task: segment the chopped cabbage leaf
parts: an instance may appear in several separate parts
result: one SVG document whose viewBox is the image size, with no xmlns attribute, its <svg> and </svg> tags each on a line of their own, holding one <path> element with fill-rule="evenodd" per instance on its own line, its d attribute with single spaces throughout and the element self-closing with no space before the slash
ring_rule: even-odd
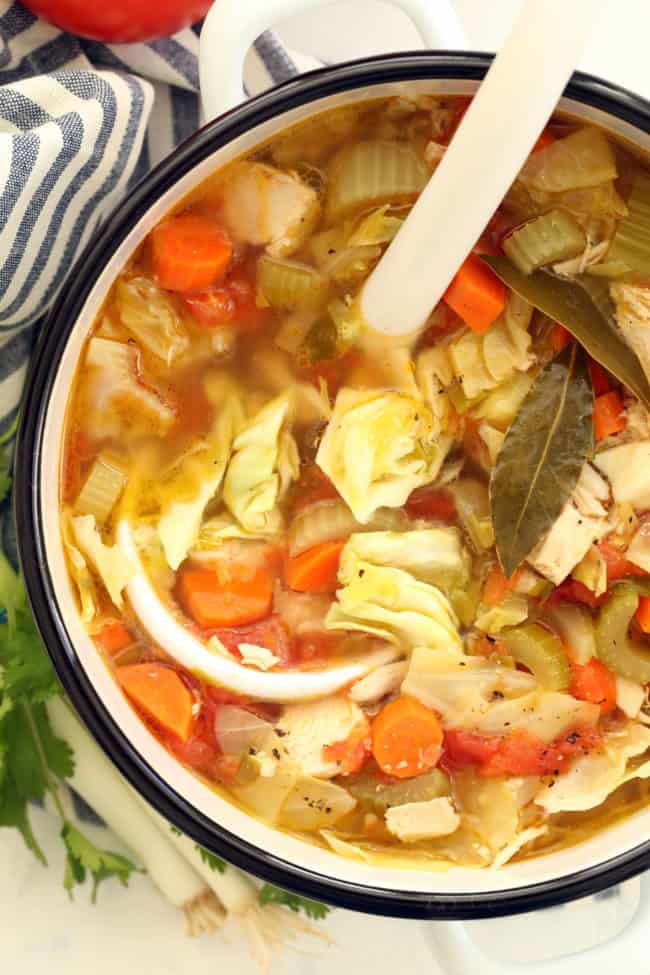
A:
<svg viewBox="0 0 650 975">
<path fill-rule="evenodd" d="M 515 699 L 497 701 L 492 704 L 487 712 L 477 724 L 477 730 L 484 734 L 507 735 L 515 729 L 529 731 L 546 742 L 550 742 L 568 730 L 577 726 L 592 727 L 597 724 L 600 714 L 600 706 L 579 700 L 566 693 L 535 690 Z"/>
<path fill-rule="evenodd" d="M 637 718 L 646 700 L 646 690 L 643 685 L 620 675 L 615 675 L 616 685 L 616 702 L 619 709 L 628 717 L 633 719 Z"/>
<path fill-rule="evenodd" d="M 456 801 L 465 826 L 470 829 L 480 844 L 485 847 L 486 859 L 488 863 L 503 849 L 514 840 L 519 828 L 519 805 L 517 797 L 518 780 L 482 779 L 473 768 L 457 772 L 454 778 Z"/>
<path fill-rule="evenodd" d="M 283 429 L 290 407 L 290 396 L 288 392 L 267 403 L 239 432 L 233 444 L 233 455 L 228 466 L 223 487 L 223 498 L 228 508 L 247 531 L 273 534 L 282 527 L 282 517 L 277 507 L 291 481 L 297 477 L 299 464 L 297 447 L 290 433 Z"/>
<path fill-rule="evenodd" d="M 123 605 L 122 591 L 135 573 L 137 569 L 125 556 L 118 546 L 109 546 L 104 543 L 97 528 L 94 516 L 90 515 L 70 517 L 71 530 L 77 547 L 100 576 L 114 604 L 119 608 Z"/>
<path fill-rule="evenodd" d="M 618 174 L 615 154 L 608 140 L 600 130 L 590 126 L 585 126 L 565 137 L 555 141 L 543 149 L 531 155 L 519 174 L 519 179 L 527 188 L 548 193 L 559 193 L 591 187 L 616 179 Z"/>
<path fill-rule="evenodd" d="M 490 634 L 498 633 L 505 628 L 515 626 L 527 619 L 529 612 L 528 600 L 524 596 L 514 593 L 508 593 L 498 604 L 489 607 L 481 606 L 474 624 L 477 629 Z"/>
<path fill-rule="evenodd" d="M 441 646 L 434 648 L 419 645 L 412 653 L 407 674 L 402 686 L 402 693 L 415 697 L 440 715 L 446 728 L 476 728 L 493 706 L 491 702 L 496 691 L 502 695 L 525 695 L 526 700 L 530 696 L 529 692 L 537 686 L 534 678 L 530 675 L 514 669 L 492 663 L 481 658 L 459 654 L 454 648 Z"/>
<path fill-rule="evenodd" d="M 388 213 L 390 206 L 386 205 L 375 210 L 365 217 L 361 221 L 348 239 L 348 246 L 355 247 L 378 245 L 388 243 L 395 237 L 403 222 L 399 217 L 392 216 Z"/>
<path fill-rule="evenodd" d="M 171 500 L 158 523 L 158 531 L 169 566 L 176 571 L 198 537 L 205 508 L 219 490 L 230 456 L 240 412 L 238 403 L 226 402 L 219 412 L 211 432 L 189 451 L 161 489 Z M 193 496 L 185 500 L 184 495 L 189 484 L 193 489 Z"/>
<path fill-rule="evenodd" d="M 189 346 L 189 336 L 182 324 L 178 313 L 170 296 L 149 279 L 142 276 L 128 278 L 119 278 L 116 287 L 116 304 L 121 322 L 143 347 L 162 360 L 169 366 L 186 352 Z"/>
<path fill-rule="evenodd" d="M 469 555 L 463 544 L 460 533 L 456 528 L 447 526 L 401 532 L 391 531 L 381 531 L 352 534 L 343 551 L 341 564 L 345 575 L 350 576 L 354 569 L 346 567 L 349 559 L 353 565 L 358 561 L 369 562 L 376 566 L 394 567 L 409 573 L 416 579 L 436 585 L 447 592 L 457 587 L 464 588 L 469 580 L 471 564 Z"/>
<path fill-rule="evenodd" d="M 336 761 L 326 758 L 323 751 L 324 747 L 346 739 L 357 729 L 364 726 L 366 719 L 358 705 L 342 694 L 286 706 L 276 726 L 281 734 L 282 748 L 288 761 L 304 775 L 320 778 L 331 778 L 338 774 L 340 769 Z"/>
<path fill-rule="evenodd" d="M 650 760 L 631 768 L 630 760 L 644 754 L 650 746 L 650 729 L 636 722 L 629 722 L 623 729 L 612 732 L 605 736 L 602 749 L 577 758 L 566 773 L 553 780 L 553 787 L 545 783 L 534 800 L 549 813 L 568 811 L 584 811 L 598 806 L 620 786 L 631 779 L 650 777 Z"/>
<path fill-rule="evenodd" d="M 626 554 L 627 559 L 646 572 L 650 573 L 650 522 L 646 521 L 640 525 L 628 547 Z"/>
<path fill-rule="evenodd" d="M 338 393 L 333 413 L 318 450 L 316 462 L 333 483 L 360 523 L 366 524 L 379 507 L 401 507 L 415 488 L 430 482 L 436 477 L 451 443 L 449 439 L 436 436 L 436 424 L 429 408 L 419 399 L 397 392 L 359 391 L 347 388 Z"/>
<path fill-rule="evenodd" d="M 65 549 L 72 578 L 78 593 L 80 605 L 80 617 L 83 624 L 87 626 L 93 621 L 97 610 L 97 596 L 95 583 L 85 558 L 73 542 L 70 521 L 66 517 L 63 521 L 62 533 Z"/>
<path fill-rule="evenodd" d="M 549 832 L 547 824 L 535 827 L 529 827 L 516 833 L 513 839 L 500 850 L 495 857 L 491 866 L 493 870 L 504 866 L 525 846 Z"/>
<path fill-rule="evenodd" d="M 611 447 L 596 454 L 594 464 L 609 480 L 614 500 L 618 504 L 630 503 L 637 509 L 650 509 L 650 439 Z"/>
<path fill-rule="evenodd" d="M 457 627 L 457 618 L 447 598 L 436 586 L 416 580 L 413 575 L 401 569 L 374 565 L 357 557 L 351 549 L 342 557 L 339 578 L 342 587 L 337 592 L 337 601 L 333 603 L 326 617 L 326 628 L 333 630 L 356 630 L 374 635 L 406 649 L 421 645 L 455 649 L 458 654 L 462 646 Z"/>
<path fill-rule="evenodd" d="M 203 552 L 217 549 L 225 542 L 235 540 L 255 541 L 267 539 L 268 533 L 261 531 L 248 531 L 227 511 L 223 511 L 204 520 L 192 548 L 193 552 Z"/>
</svg>

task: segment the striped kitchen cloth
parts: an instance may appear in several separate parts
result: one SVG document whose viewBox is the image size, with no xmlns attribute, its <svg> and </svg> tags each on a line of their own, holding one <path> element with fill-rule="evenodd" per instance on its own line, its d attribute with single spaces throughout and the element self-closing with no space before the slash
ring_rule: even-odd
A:
<svg viewBox="0 0 650 975">
<path fill-rule="evenodd" d="M 0 0 L 0 434 L 8 428 L 18 410 L 30 352 L 41 321 L 75 260 L 101 220 L 144 174 L 199 126 L 198 69 L 198 26 L 146 44 L 110 45 L 79 39 L 42 21 L 19 3 Z M 272 32 L 259 37 L 246 62 L 245 89 L 250 95 L 317 64 L 301 55 L 289 55 Z"/>
</svg>

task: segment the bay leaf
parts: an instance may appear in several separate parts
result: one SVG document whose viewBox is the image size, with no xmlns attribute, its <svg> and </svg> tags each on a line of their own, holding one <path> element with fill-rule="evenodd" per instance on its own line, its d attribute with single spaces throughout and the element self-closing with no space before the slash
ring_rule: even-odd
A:
<svg viewBox="0 0 650 975">
<path fill-rule="evenodd" d="M 497 552 L 505 574 L 510 577 L 535 546 L 551 528 L 574 491 L 583 465 L 593 452 L 593 395 L 586 357 L 581 347 L 573 341 L 558 357 L 551 361 L 539 375 L 523 401 L 500 450 L 490 481 L 490 498 Z"/>
<path fill-rule="evenodd" d="M 597 291 L 592 279 L 586 280 L 585 285 L 559 277 L 547 271 L 537 271 L 529 275 L 522 274 L 506 257 L 482 255 L 483 259 L 507 286 L 553 320 L 562 324 L 580 343 L 592 357 L 634 393 L 650 410 L 650 385 L 636 354 L 624 340 L 615 323 L 613 310 L 606 285 Z"/>
</svg>

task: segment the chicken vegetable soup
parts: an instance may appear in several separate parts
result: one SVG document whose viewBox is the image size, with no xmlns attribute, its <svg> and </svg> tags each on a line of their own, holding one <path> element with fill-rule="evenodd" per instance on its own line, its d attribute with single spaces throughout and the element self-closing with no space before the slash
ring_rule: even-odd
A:
<svg viewBox="0 0 650 975">
<path fill-rule="evenodd" d="M 155 227 L 118 277 L 87 341 L 69 405 L 61 477 L 62 537 L 82 621 L 124 693 L 151 731 L 183 765 L 249 813 L 346 856 L 436 865 L 491 866 L 575 842 L 647 803 L 650 762 L 650 383 L 650 172 L 644 160 L 600 129 L 557 115 L 545 130 L 511 189 L 420 334 L 397 346 L 369 336 L 358 310 L 359 291 L 441 159 L 468 100 L 430 97 L 369 102 L 311 118 L 211 176 Z"/>
</svg>

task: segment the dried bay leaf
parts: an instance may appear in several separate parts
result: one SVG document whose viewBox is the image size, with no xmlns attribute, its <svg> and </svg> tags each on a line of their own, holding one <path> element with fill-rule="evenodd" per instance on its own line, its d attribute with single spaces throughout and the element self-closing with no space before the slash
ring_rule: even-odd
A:
<svg viewBox="0 0 650 975">
<path fill-rule="evenodd" d="M 482 256 L 482 258 L 508 287 L 550 318 L 560 323 L 574 336 L 593 358 L 631 390 L 650 410 L 650 384 L 636 355 L 627 344 L 616 327 L 608 295 L 592 281 L 586 280 L 584 286 L 574 281 L 560 278 L 546 271 L 537 271 L 529 275 L 522 274 L 503 256 Z"/>
<path fill-rule="evenodd" d="M 507 433 L 490 480 L 490 499 L 497 551 L 505 574 L 509 577 L 550 529 L 575 489 L 582 467 L 593 451 L 593 395 L 585 353 L 576 343 L 572 343 L 541 372 L 528 393 Z"/>
</svg>

